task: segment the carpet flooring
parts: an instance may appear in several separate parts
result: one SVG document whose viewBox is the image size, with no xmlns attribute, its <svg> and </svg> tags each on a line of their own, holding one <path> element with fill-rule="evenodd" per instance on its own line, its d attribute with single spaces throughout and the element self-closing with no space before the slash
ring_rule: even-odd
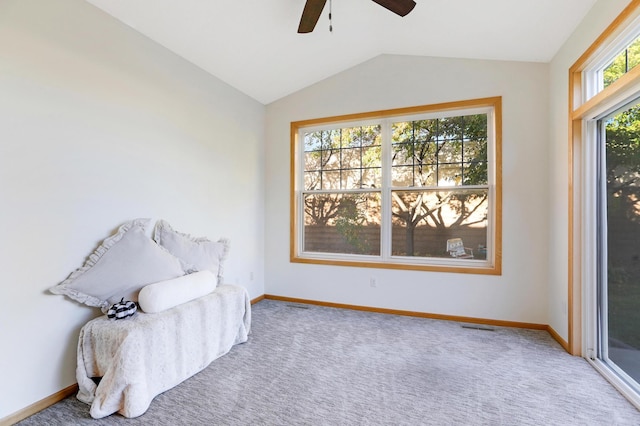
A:
<svg viewBox="0 0 640 426">
<path fill-rule="evenodd" d="M 237 346 L 197 375 L 155 398 L 147 412 L 138 418 L 127 419 L 117 414 L 98 420 L 91 419 L 88 406 L 70 397 L 20 422 L 19 426 L 42 425 L 418 425 L 640 425 L 640 412 L 622 396 L 583 359 L 569 355 L 544 331 L 492 327 L 492 331 L 465 327 L 460 323 L 264 300 L 253 306 L 252 332 L 248 342 Z"/>
</svg>

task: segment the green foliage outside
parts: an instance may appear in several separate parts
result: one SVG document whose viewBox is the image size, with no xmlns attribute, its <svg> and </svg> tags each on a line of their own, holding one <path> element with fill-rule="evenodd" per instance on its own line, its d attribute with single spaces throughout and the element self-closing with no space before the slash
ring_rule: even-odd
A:
<svg viewBox="0 0 640 426">
<path fill-rule="evenodd" d="M 629 45 L 627 49 L 619 54 L 603 71 L 603 81 L 604 87 L 607 87 L 627 72 L 640 63 L 640 38 L 638 38 Z"/>
<path fill-rule="evenodd" d="M 617 115 L 606 123 L 606 172 L 607 194 L 608 265 L 607 276 L 609 337 L 611 346 L 628 345 L 640 349 L 640 186 L 640 110 L 640 106 L 635 106 Z"/>
<path fill-rule="evenodd" d="M 335 223 L 336 228 L 350 246 L 354 249 L 353 252 L 357 254 L 368 254 L 370 250 L 370 245 L 362 231 L 367 222 L 366 216 L 363 211 L 359 206 L 363 200 L 359 200 L 359 196 L 344 196 L 340 202 L 338 208 L 337 217 Z"/>
<path fill-rule="evenodd" d="M 606 122 L 606 165 L 608 253 L 607 266 L 608 325 L 610 346 L 630 346 L 640 350 L 640 189 L 638 185 L 640 181 L 640 106 L 634 106 L 616 115 Z M 610 85 L 640 62 L 640 39 L 637 39 L 603 71 L 604 87 Z"/>
</svg>

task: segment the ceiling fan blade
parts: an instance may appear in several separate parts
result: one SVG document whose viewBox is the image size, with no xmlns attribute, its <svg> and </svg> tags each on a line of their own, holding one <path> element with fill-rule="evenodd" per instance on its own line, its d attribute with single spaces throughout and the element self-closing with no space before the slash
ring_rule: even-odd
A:
<svg viewBox="0 0 640 426">
<path fill-rule="evenodd" d="M 324 7 L 326 3 L 326 0 L 307 0 L 305 5 L 301 19 L 299 24 L 298 33 L 308 33 L 312 32 L 316 25 L 319 19 Z"/>
<path fill-rule="evenodd" d="M 404 16 L 411 12 L 416 5 L 415 1 L 411 0 L 372 0 L 375 2 L 400 16 Z"/>
</svg>

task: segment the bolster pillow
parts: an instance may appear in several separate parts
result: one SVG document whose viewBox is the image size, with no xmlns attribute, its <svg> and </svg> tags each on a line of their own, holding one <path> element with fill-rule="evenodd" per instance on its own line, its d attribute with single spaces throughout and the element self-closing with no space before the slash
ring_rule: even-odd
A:
<svg viewBox="0 0 640 426">
<path fill-rule="evenodd" d="M 210 270 L 204 270 L 187 275 L 147 285 L 140 290 L 138 298 L 138 304 L 143 311 L 149 313 L 155 313 L 160 312 L 210 293 L 216 288 L 217 282 L 216 276 Z"/>
</svg>

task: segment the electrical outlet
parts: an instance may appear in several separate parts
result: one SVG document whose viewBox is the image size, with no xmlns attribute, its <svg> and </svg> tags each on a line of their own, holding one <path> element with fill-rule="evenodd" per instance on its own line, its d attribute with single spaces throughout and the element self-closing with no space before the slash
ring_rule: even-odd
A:
<svg viewBox="0 0 640 426">
<path fill-rule="evenodd" d="M 375 288 L 377 287 L 377 283 L 375 278 L 371 277 L 370 280 L 370 287 Z"/>
</svg>

